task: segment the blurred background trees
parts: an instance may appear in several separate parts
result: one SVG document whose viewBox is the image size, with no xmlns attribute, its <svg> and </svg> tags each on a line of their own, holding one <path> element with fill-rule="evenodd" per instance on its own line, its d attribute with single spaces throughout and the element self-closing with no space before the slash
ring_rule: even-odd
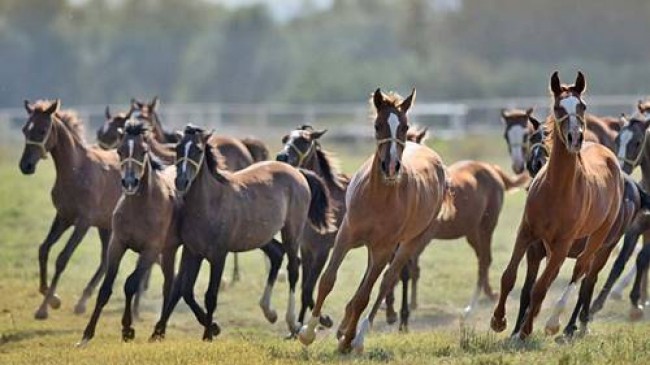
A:
<svg viewBox="0 0 650 365">
<path fill-rule="evenodd" d="M 423 100 L 507 96 L 536 96 L 546 93 L 547 77 L 554 68 L 568 73 L 580 68 L 588 73 L 592 94 L 649 93 L 650 77 L 650 3 L 646 0 L 535 0 L 332 0 L 328 6 L 315 6 L 312 0 L 304 0 L 300 11 L 288 18 L 280 18 L 263 4 L 226 7 L 216 0 L 0 0 L 0 106 L 18 106 L 23 98 L 60 97 L 70 104 L 125 103 L 132 95 L 147 97 L 158 93 L 164 101 L 189 102 L 358 102 L 379 85 L 405 91 L 415 84 Z"/>
</svg>

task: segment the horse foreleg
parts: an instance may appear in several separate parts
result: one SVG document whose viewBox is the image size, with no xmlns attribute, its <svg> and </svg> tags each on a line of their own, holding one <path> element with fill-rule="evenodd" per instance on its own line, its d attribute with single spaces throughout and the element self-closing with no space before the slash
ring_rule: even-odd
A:
<svg viewBox="0 0 650 365">
<path fill-rule="evenodd" d="M 516 337 L 521 328 L 525 314 L 530 305 L 530 297 L 533 286 L 537 278 L 540 264 L 545 255 L 543 246 L 541 241 L 537 241 L 536 243 L 530 246 L 526 253 L 527 261 L 527 271 L 525 281 L 520 294 L 520 305 L 514 329 L 512 333 L 512 337 Z"/>
<path fill-rule="evenodd" d="M 259 302 L 261 308 L 266 319 L 271 323 L 275 323 L 277 319 L 277 313 L 271 306 L 271 300 L 273 287 L 275 283 L 283 260 L 284 250 L 281 244 L 274 239 L 260 249 L 269 257 L 270 265 L 266 285 L 263 295 Z"/>
<path fill-rule="evenodd" d="M 212 325 L 214 313 L 216 309 L 220 285 L 227 255 L 227 252 L 220 252 L 211 262 L 211 271 L 209 284 L 205 294 L 206 315 L 204 327 L 205 327 L 203 338 L 204 341 L 213 341 L 214 333 Z"/>
<path fill-rule="evenodd" d="M 299 340 L 305 345 L 311 344 L 315 338 L 315 328 L 320 323 L 321 317 L 321 311 L 325 300 L 333 288 L 337 277 L 337 272 L 342 262 L 346 255 L 356 242 L 356 238 L 351 235 L 347 226 L 347 221 L 345 218 L 339 229 L 334 246 L 331 258 L 320 280 L 316 302 L 312 310 L 311 317 L 307 323 L 303 325 L 298 335 Z"/>
<path fill-rule="evenodd" d="M 100 264 L 84 290 L 81 297 L 75 306 L 74 311 L 75 314 L 81 314 L 85 313 L 87 300 L 91 297 L 93 292 L 104 274 L 106 269 L 106 258 L 111 234 L 111 230 L 98 228 L 98 231 L 101 243 L 100 260 Z"/>
<path fill-rule="evenodd" d="M 232 284 L 233 284 L 240 281 L 240 275 L 238 253 L 233 253 L 234 258 L 233 259 L 233 265 Z"/>
<path fill-rule="evenodd" d="M 150 270 L 158 255 L 158 252 L 154 251 L 145 251 L 140 256 L 137 262 L 136 267 L 127 279 L 124 285 L 125 301 L 125 306 L 122 319 L 122 338 L 124 342 L 129 342 L 135 338 L 135 330 L 131 327 L 132 323 L 132 302 L 134 294 L 137 292 L 141 284 L 143 276 Z"/>
<path fill-rule="evenodd" d="M 47 294 L 38 310 L 36 311 L 35 316 L 36 319 L 46 319 L 48 315 L 47 310 L 47 305 L 55 296 L 57 286 L 61 275 L 65 269 L 70 258 L 81 241 L 89 229 L 89 225 L 81 222 L 78 222 L 75 226 L 74 230 L 66 245 L 57 258 L 55 268 L 55 273 L 49 288 Z"/>
<path fill-rule="evenodd" d="M 517 237 L 510 260 L 502 275 L 499 300 L 494 310 L 490 325 L 495 332 L 500 332 L 506 329 L 507 323 L 505 316 L 506 312 L 506 301 L 509 294 L 513 288 L 516 281 L 518 266 L 528 248 L 535 239 L 527 226 L 522 222 L 519 229 Z"/>
<path fill-rule="evenodd" d="M 39 273 L 40 283 L 39 290 L 42 295 L 47 296 L 48 292 L 47 271 L 49 253 L 51 248 L 72 224 L 57 214 L 53 220 L 49 231 L 45 239 L 39 248 Z M 50 306 L 53 308 L 59 308 L 61 303 L 59 298 L 54 294 L 49 302 Z"/>
<path fill-rule="evenodd" d="M 644 277 L 647 272 L 650 261 L 650 244 L 645 244 L 636 259 L 636 266 L 637 270 L 632 290 L 630 294 L 631 307 L 630 312 L 630 319 L 634 321 L 639 320 L 644 316 L 644 303 L 641 302 L 641 295 L 643 280 Z"/>
<path fill-rule="evenodd" d="M 400 279 L 402 283 L 402 302 L 400 312 L 400 319 L 399 332 L 408 332 L 408 321 L 410 314 L 410 309 L 408 301 L 408 288 L 410 276 L 410 265 L 413 264 L 411 260 L 406 264 L 405 264 L 401 271 L 400 275 Z"/>
<path fill-rule="evenodd" d="M 125 252 L 125 248 L 121 243 L 112 239 L 109 248 L 107 255 L 107 271 L 98 294 L 94 310 L 88 323 L 84 331 L 82 339 L 76 346 L 84 346 L 94 337 L 96 326 L 103 308 L 108 301 L 112 293 L 112 287 L 118 271 L 121 260 Z"/>
</svg>

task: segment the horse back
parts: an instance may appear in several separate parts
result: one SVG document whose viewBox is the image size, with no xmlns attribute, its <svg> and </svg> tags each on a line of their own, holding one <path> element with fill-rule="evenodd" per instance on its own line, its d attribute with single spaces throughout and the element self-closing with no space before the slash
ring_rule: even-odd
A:
<svg viewBox="0 0 650 365">
<path fill-rule="evenodd" d="M 245 168 L 251 165 L 254 161 L 247 147 L 239 140 L 231 137 L 215 135 L 209 139 L 209 144 L 215 147 L 224 158 L 226 162 L 227 169 L 230 171 L 237 171 Z"/>
</svg>

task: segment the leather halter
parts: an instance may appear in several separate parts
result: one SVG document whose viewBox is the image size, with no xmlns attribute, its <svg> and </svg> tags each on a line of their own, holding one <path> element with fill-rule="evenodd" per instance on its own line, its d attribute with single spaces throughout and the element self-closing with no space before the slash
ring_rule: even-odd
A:
<svg viewBox="0 0 650 365">
<path fill-rule="evenodd" d="M 386 138 L 378 140 L 377 141 L 377 145 L 379 146 L 385 143 L 394 142 L 402 146 L 403 147 L 405 147 L 406 143 L 405 142 L 394 137 L 388 137 L 390 138 Z"/>
<path fill-rule="evenodd" d="M 556 129 L 556 133 L 558 133 L 560 139 L 565 145 L 566 147 L 567 143 L 565 136 L 562 134 L 561 127 L 561 123 L 562 123 L 568 119 L 569 117 L 573 116 L 575 117 L 584 124 L 585 124 L 585 122 L 584 117 L 576 113 L 567 113 L 567 114 L 560 118 L 558 119 L 554 114 L 554 121 Z"/>
<path fill-rule="evenodd" d="M 187 162 L 188 163 L 194 167 L 196 171 L 194 175 L 190 176 L 188 184 L 186 189 L 182 191 L 183 193 L 188 191 L 199 172 L 203 163 L 204 157 L 206 152 L 204 150 L 201 154 L 201 159 L 197 162 L 193 160 L 188 157 L 184 156 L 180 158 L 176 159 L 175 164 L 176 165 L 178 170 L 178 165 L 183 162 Z"/>
<path fill-rule="evenodd" d="M 142 179 L 146 171 L 146 165 L 148 164 L 149 160 L 149 154 L 145 153 L 142 161 L 140 161 L 130 156 L 120 161 L 120 167 L 124 167 L 125 164 L 131 163 L 136 165 L 140 167 L 141 171 L 138 177 L 138 180 L 142 181 Z M 135 192 L 131 192 L 122 187 L 123 192 L 127 195 L 131 195 L 135 194 Z"/>
<path fill-rule="evenodd" d="M 120 144 L 121 140 L 118 138 L 116 141 L 110 144 L 100 141 L 102 140 L 97 140 L 97 144 L 103 149 L 108 150 L 118 148 L 116 147 Z"/>
<path fill-rule="evenodd" d="M 40 148 L 41 152 L 41 158 L 43 159 L 47 158 L 47 154 L 48 152 L 45 146 L 47 143 L 51 134 L 56 116 L 53 113 L 50 117 L 50 122 L 47 130 L 45 136 L 42 141 L 36 141 L 26 136 L 25 141 L 25 145 L 34 145 Z"/>
<path fill-rule="evenodd" d="M 650 131 L 646 130 L 644 134 L 643 139 L 638 152 L 635 158 L 634 159 L 630 159 L 626 157 L 617 157 L 619 161 L 622 161 L 629 164 L 634 168 L 638 165 L 643 155 L 643 150 L 644 150 L 648 135 Z"/>
<path fill-rule="evenodd" d="M 305 161 L 307 157 L 309 157 L 316 144 L 315 141 L 312 140 L 308 147 L 306 151 L 301 151 L 292 141 L 288 141 L 285 145 L 291 147 L 295 152 L 298 156 L 298 162 L 296 167 L 302 167 L 303 162 Z"/>
</svg>

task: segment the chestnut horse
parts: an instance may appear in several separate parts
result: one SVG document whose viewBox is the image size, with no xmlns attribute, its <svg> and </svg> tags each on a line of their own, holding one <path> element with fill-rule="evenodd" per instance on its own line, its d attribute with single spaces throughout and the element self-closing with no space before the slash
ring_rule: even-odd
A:
<svg viewBox="0 0 650 365">
<path fill-rule="evenodd" d="M 114 281 L 122 258 L 128 248 L 140 254 L 136 267 L 124 284 L 125 297 L 125 306 L 122 321 L 122 337 L 125 342 L 133 340 L 136 333 L 132 327 L 131 301 L 145 275 L 159 256 L 163 256 L 161 265 L 164 277 L 163 292 L 163 307 L 168 298 L 174 275 L 175 254 L 180 242 L 178 235 L 178 201 L 173 183 L 176 171 L 174 166 L 164 168 L 149 148 L 146 135 L 148 127 L 141 123 L 127 123 L 120 138 L 121 142 L 117 149 L 120 158 L 122 190 L 123 194 L 113 212 L 112 225 L 112 234 L 107 254 L 108 262 L 106 275 L 99 291 L 94 311 L 84 332 L 82 340 L 78 345 L 83 346 L 94 337 L 96 325 L 103 308 L 110 298 Z"/>
<path fill-rule="evenodd" d="M 533 320 L 538 314 L 547 291 L 572 248 L 574 240 L 586 237 L 585 247 L 581 250 L 576 262 L 570 282 L 546 324 L 547 333 L 555 333 L 559 328 L 559 318 L 579 280 L 584 279 L 574 316 L 582 310 L 580 321 L 585 329 L 589 318 L 589 305 L 597 275 L 604 265 L 614 245 L 606 245 L 610 232 L 614 232 L 625 223 L 619 212 L 623 195 L 623 181 L 616 157 L 611 151 L 599 144 L 586 144 L 583 149 L 586 105 L 582 99 L 582 94 L 586 87 L 584 75 L 579 71 L 574 85 L 561 85 L 557 71 L 551 77 L 550 88 L 553 95 L 552 116 L 548 125 L 551 143 L 549 160 L 531 183 L 524 212 L 510 261 L 502 276 L 500 297 L 491 321 L 491 328 L 499 333 L 506 328 L 505 303 L 516 279 L 519 263 L 532 244 L 541 239 L 547 256 L 547 264 L 541 276 L 536 280 L 529 297 L 530 302 L 518 334 L 521 339 L 527 338 L 533 330 Z M 573 333 L 573 329 L 566 328 L 565 332 Z"/>
<path fill-rule="evenodd" d="M 231 173 L 221 169 L 218 152 L 207 143 L 213 133 L 189 125 L 177 147 L 177 176 L 175 182 L 177 190 L 183 194 L 182 219 L 179 231 L 185 248 L 178 276 L 183 279 L 182 287 L 188 290 L 193 287 L 202 259 L 207 259 L 211 266 L 211 276 L 205 298 L 207 313 L 204 324 L 205 328 L 203 340 L 212 340 L 214 335 L 212 324 L 224 263 L 228 252 L 241 252 L 261 247 L 270 241 L 279 230 L 288 259 L 289 296 L 286 320 L 291 333 L 297 332 L 295 313 L 295 285 L 298 279 L 298 253 L 305 224 L 308 222 L 321 233 L 333 229 L 329 194 L 324 182 L 315 174 L 306 170 L 298 170 L 286 164 L 273 161 L 258 163 L 239 171 Z M 159 338 L 177 301 L 180 282 L 177 278 L 170 301 L 165 308 L 151 338 Z M 269 299 L 266 310 L 271 311 Z"/>
<path fill-rule="evenodd" d="M 335 225 L 339 227 L 345 214 L 345 195 L 349 181 L 349 177 L 336 171 L 334 158 L 320 146 L 320 138 L 328 130 L 316 130 L 307 125 L 303 125 L 282 138 L 284 146 L 281 152 L 277 154 L 276 160 L 288 163 L 294 167 L 308 169 L 320 176 L 326 183 L 329 190 L 336 221 Z M 313 292 L 319 277 L 326 263 L 336 237 L 336 232 L 322 233 L 307 225 L 304 232 L 303 242 L 300 248 L 300 254 L 302 267 L 301 304 L 298 319 L 300 323 L 304 323 L 304 317 L 307 310 L 314 307 Z M 329 316 L 321 315 L 321 326 L 332 327 L 332 321 Z"/>
<path fill-rule="evenodd" d="M 25 146 L 20 162 L 20 170 L 27 175 L 33 174 L 40 159 L 45 159 L 50 152 L 56 169 L 56 178 L 51 194 L 56 213 L 49 232 L 39 250 L 40 291 L 45 297 L 41 305 L 35 314 L 35 319 L 46 319 L 48 315 L 47 308 L 48 303 L 54 308 L 59 308 L 61 302 L 55 292 L 61 275 L 65 269 L 70 258 L 90 227 L 97 227 L 102 245 L 100 264 L 84 291 L 75 308 L 75 313 L 84 313 L 85 304 L 104 273 L 106 265 L 105 256 L 111 232 L 111 218 L 113 209 L 120 196 L 120 181 L 119 160 L 116 151 L 105 151 L 86 145 L 83 135 L 83 125 L 72 111 L 60 111 L 60 101 L 38 101 L 33 104 L 26 100 L 25 108 L 29 116 L 23 130 L 25 138 Z M 50 249 L 71 226 L 75 226 L 73 232 L 56 261 L 55 272 L 49 288 L 47 282 L 47 266 Z"/>
<path fill-rule="evenodd" d="M 530 180 L 524 173 L 516 177 L 507 176 L 498 166 L 480 161 L 460 161 L 448 166 L 449 184 L 455 212 L 439 222 L 438 229 L 430 235 L 429 240 L 436 239 L 448 240 L 465 237 L 474 251 L 478 260 L 478 277 L 476 286 L 469 305 L 464 309 L 463 316 L 468 317 L 475 308 L 482 291 L 490 300 L 497 300 L 489 283 L 489 270 L 492 260 L 491 249 L 492 237 L 498 221 L 506 191 L 523 186 Z M 408 327 L 409 308 L 408 301 L 408 280 L 412 279 L 411 308 L 417 308 L 417 283 L 420 274 L 419 259 L 426 246 L 422 247 L 410 260 L 408 273 L 402 274 L 402 307 L 400 313 L 400 330 L 406 331 Z M 392 289 L 386 300 L 386 312 L 388 324 L 393 324 L 397 319 L 397 314 L 394 309 L 394 295 Z M 406 139 L 418 143 L 423 142 L 427 130 L 408 132 Z"/>
<path fill-rule="evenodd" d="M 351 249 L 366 246 L 368 250 L 368 265 L 361 283 L 355 294 L 346 306 L 345 315 L 338 328 L 339 351 L 348 352 L 353 348 L 359 351 L 363 349 L 364 338 L 373 322 L 379 307 L 388 293 L 394 286 L 402 269 L 410 258 L 426 243 L 431 231 L 437 228 L 437 217 L 448 213 L 451 208 L 448 199 L 445 168 L 439 156 L 429 148 L 405 140 L 409 126 L 407 113 L 414 101 L 415 90 L 405 99 L 394 93 L 385 95 L 378 88 L 371 99 L 375 115 L 374 125 L 377 147 L 374 155 L 367 160 L 351 179 L 346 196 L 346 214 L 339 229 L 330 261 L 320 280 L 317 299 L 309 320 L 299 333 L 299 338 L 304 345 L 308 345 L 315 340 L 315 329 L 320 321 L 323 303 L 334 286 L 338 270 L 345 256 Z M 383 277 L 378 295 L 372 309 L 356 331 L 359 318 L 369 301 L 372 289 L 380 274 L 389 263 L 389 267 Z"/>
</svg>

